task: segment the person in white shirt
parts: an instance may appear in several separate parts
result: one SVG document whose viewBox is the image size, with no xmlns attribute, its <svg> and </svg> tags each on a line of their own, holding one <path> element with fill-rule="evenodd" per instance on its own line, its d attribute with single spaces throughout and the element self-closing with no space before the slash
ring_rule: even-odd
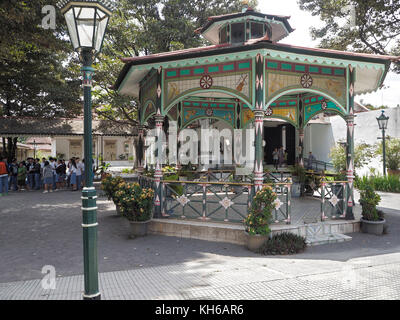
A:
<svg viewBox="0 0 400 320">
<path fill-rule="evenodd" d="M 52 189 L 55 190 L 56 190 L 56 162 L 57 164 L 56 159 L 52 158 L 48 159 L 50 160 L 50 167 L 52 168 L 53 174 L 53 184 Z"/>
<path fill-rule="evenodd" d="M 78 190 L 77 185 L 77 173 L 76 175 L 78 168 L 77 170 L 77 165 L 74 159 L 72 158 L 70 161 L 71 164 L 70 165 L 68 170 L 70 175 L 70 182 L 72 189 L 72 191 L 76 191 Z"/>
<path fill-rule="evenodd" d="M 76 171 L 77 189 L 79 190 L 81 187 L 82 178 L 84 169 L 84 165 L 81 163 L 79 158 L 76 158 Z"/>
</svg>

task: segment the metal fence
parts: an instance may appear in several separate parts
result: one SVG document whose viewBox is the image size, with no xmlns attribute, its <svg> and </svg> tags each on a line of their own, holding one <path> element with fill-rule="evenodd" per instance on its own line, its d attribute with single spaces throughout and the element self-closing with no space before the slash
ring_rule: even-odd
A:
<svg viewBox="0 0 400 320">
<path fill-rule="evenodd" d="M 164 215 L 185 219 L 195 219 L 232 222 L 242 222 L 248 214 L 255 192 L 255 185 L 251 182 L 238 183 L 225 181 L 230 179 L 232 172 L 220 170 L 216 172 L 204 172 L 197 176 L 196 181 L 161 180 L 161 195 L 160 200 L 161 210 Z M 313 186 L 313 196 L 320 198 L 321 206 L 321 220 L 345 218 L 346 204 L 346 181 L 326 181 L 325 177 L 321 177 L 319 184 Z M 271 186 L 277 195 L 271 223 L 291 223 L 291 213 L 292 201 L 291 194 L 292 184 L 291 179 L 283 173 L 276 176 L 276 182 L 266 184 L 262 186 Z M 155 179 L 150 177 L 138 176 L 138 182 L 142 187 L 155 189 Z"/>
</svg>

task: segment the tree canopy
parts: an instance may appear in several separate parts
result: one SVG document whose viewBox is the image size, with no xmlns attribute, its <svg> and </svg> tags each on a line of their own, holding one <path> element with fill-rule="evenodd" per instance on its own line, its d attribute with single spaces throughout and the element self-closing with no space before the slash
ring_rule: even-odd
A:
<svg viewBox="0 0 400 320">
<path fill-rule="evenodd" d="M 117 121 L 128 121 L 133 124 L 137 124 L 137 101 L 131 98 L 123 96 L 110 89 L 110 85 L 114 84 L 124 64 L 117 58 L 124 57 L 146 55 L 201 46 L 207 43 L 194 31 L 206 23 L 209 16 L 242 11 L 242 0 L 195 0 L 191 1 L 183 0 L 121 0 L 118 5 L 118 9 L 114 11 L 108 27 L 103 49 L 97 68 L 95 78 L 97 86 L 94 90 L 94 106 L 98 115 L 106 119 Z M 250 6 L 255 7 L 258 1 L 250 1 Z"/>
<path fill-rule="evenodd" d="M 75 60 L 70 58 L 72 49 L 65 35 L 64 24 L 57 21 L 55 30 L 42 28 L 42 20 L 44 16 L 41 9 L 46 5 L 56 4 L 55 0 L 33 0 L 29 1 L 1 1 L 0 6 L 0 22 L 3 27 L 0 30 L 0 102 L 2 106 L 0 110 L 0 115 L 7 116 L 32 116 L 37 117 L 72 116 L 81 113 L 79 68 Z"/>
<path fill-rule="evenodd" d="M 75 55 L 71 55 L 72 49 L 66 36 L 66 31 L 64 25 L 59 19 L 56 24 L 56 29 L 43 29 L 42 20 L 46 15 L 42 13 L 42 8 L 48 5 L 55 5 L 57 1 L 53 0 L 7 1 L 0 2 L 0 54 L 0 116 L 24 116 L 48 118 L 53 117 L 70 117 L 80 114 L 82 109 L 79 70 Z M 16 144 L 19 138 L 3 137 L 3 155 L 10 160 L 15 156 Z"/>
<path fill-rule="evenodd" d="M 357 52 L 371 53 L 385 55 L 400 55 L 400 2 L 393 0 L 298 0 L 301 9 L 311 12 L 315 16 L 319 16 L 325 24 L 320 28 L 312 27 L 311 32 L 314 39 L 321 39 L 320 47 L 341 50 L 351 50 Z M 395 72 L 400 73 L 400 67 L 398 63 L 395 67 Z"/>
</svg>

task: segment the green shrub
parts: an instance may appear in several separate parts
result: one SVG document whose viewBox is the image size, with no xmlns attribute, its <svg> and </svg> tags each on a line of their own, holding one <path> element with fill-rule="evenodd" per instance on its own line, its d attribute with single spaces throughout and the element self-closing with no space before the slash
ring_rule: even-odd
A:
<svg viewBox="0 0 400 320">
<path fill-rule="evenodd" d="M 296 235 L 292 233 L 280 233 L 282 234 L 275 235 L 266 241 L 260 249 L 260 253 L 267 255 L 283 255 L 294 254 L 299 253 L 304 251 L 307 245 L 304 237 Z"/>
<path fill-rule="evenodd" d="M 123 183 L 119 184 L 114 196 L 115 200 L 114 201 L 121 207 L 121 211 L 126 218 L 131 221 L 147 221 L 151 219 L 154 202 L 154 191 L 149 188 L 142 188 L 139 184 L 135 183 Z"/>
<path fill-rule="evenodd" d="M 395 170 L 399 169 L 400 167 L 400 139 L 388 137 L 386 141 L 386 157 L 387 165 L 388 169 Z M 377 150 L 377 154 L 382 156 L 383 151 L 382 144 L 381 142 Z"/>
<path fill-rule="evenodd" d="M 354 155 L 354 168 L 357 169 L 361 168 L 369 163 L 374 156 L 375 151 L 374 147 L 366 143 L 362 143 L 355 146 Z M 335 169 L 337 173 L 342 173 L 346 171 L 346 147 L 340 144 L 337 145 L 331 149 L 330 156 Z"/>
<path fill-rule="evenodd" d="M 125 183 L 124 179 L 123 178 L 118 176 L 113 178 L 110 174 L 102 180 L 101 184 L 101 188 L 104 192 L 108 199 L 109 200 L 113 199 L 113 200 L 115 204 L 115 193 L 121 184 Z"/>
<path fill-rule="evenodd" d="M 374 191 L 373 187 L 369 186 L 365 186 L 365 190 L 362 190 L 360 194 L 360 199 L 359 201 L 362 207 L 362 215 L 364 220 L 373 221 L 379 221 L 381 218 L 376 207 L 379 203 L 381 199 L 379 195 Z"/>
<path fill-rule="evenodd" d="M 170 184 L 169 187 L 177 193 L 172 195 L 182 196 L 184 190 L 182 184 Z M 178 175 L 177 173 L 174 173 L 170 174 L 164 174 L 163 179 L 165 181 L 178 181 L 179 179 Z"/>
<path fill-rule="evenodd" d="M 269 224 L 272 217 L 272 210 L 275 209 L 275 202 L 277 199 L 277 195 L 270 186 L 266 186 L 261 190 L 257 192 L 253 199 L 251 207 L 248 215 L 245 219 L 244 222 L 246 230 L 250 235 L 268 235 L 270 232 Z"/>
<path fill-rule="evenodd" d="M 367 186 L 371 186 L 374 190 L 378 191 L 387 192 L 400 193 L 400 176 L 389 175 L 387 176 L 365 176 L 360 178 L 356 178 L 355 182 L 355 186 L 357 189 L 364 190 Z"/>
</svg>

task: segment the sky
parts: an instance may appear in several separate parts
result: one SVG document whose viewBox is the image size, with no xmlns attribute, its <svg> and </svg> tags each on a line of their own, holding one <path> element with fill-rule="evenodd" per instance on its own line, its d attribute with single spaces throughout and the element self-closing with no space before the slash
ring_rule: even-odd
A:
<svg viewBox="0 0 400 320">
<path fill-rule="evenodd" d="M 281 41 L 283 43 L 308 47 L 317 47 L 319 40 L 313 41 L 310 34 L 310 27 L 323 25 L 322 21 L 318 17 L 314 17 L 308 12 L 300 10 L 297 0 L 282 0 L 278 1 L 264 0 L 259 0 L 258 11 L 263 13 L 292 16 L 289 21 L 292 27 L 295 31 Z M 400 104 L 400 75 L 392 73 L 389 73 L 386 78 L 384 84 L 387 89 L 381 89 L 373 93 L 356 96 L 355 100 L 359 102 L 362 100 L 364 104 L 366 103 L 370 103 L 375 106 L 386 105 L 390 107 L 395 107 Z"/>
</svg>

